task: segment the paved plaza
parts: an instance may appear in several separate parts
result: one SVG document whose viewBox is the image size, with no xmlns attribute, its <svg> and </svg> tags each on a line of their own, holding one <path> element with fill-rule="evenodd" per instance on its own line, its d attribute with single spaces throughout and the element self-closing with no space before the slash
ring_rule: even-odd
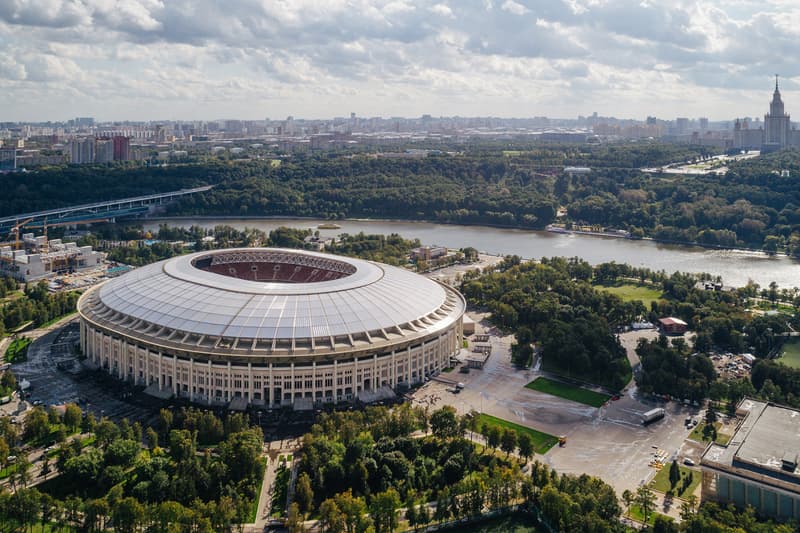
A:
<svg viewBox="0 0 800 533">
<path fill-rule="evenodd" d="M 699 409 L 678 404 L 649 401 L 640 397 L 632 382 L 619 400 L 609 402 L 599 409 L 525 388 L 526 384 L 545 373 L 535 369 L 518 369 L 510 363 L 511 336 L 500 337 L 493 335 L 490 340 L 492 344 L 492 354 L 483 370 L 471 370 L 468 375 L 456 371 L 442 374 L 414 393 L 416 404 L 434 409 L 449 404 L 462 413 L 472 410 L 489 414 L 557 436 L 567 436 L 566 446 L 553 448 L 546 454 L 538 458 L 560 472 L 577 474 L 586 473 L 597 476 L 610 484 L 620 493 L 626 489 L 633 490 L 653 477 L 656 471 L 649 466 L 655 451 L 663 451 L 670 460 L 673 456 L 698 459 L 703 447 L 683 443 L 690 431 L 683 424 L 687 416 L 698 416 Z M 641 414 L 655 407 L 664 407 L 667 413 L 664 419 L 647 426 L 642 425 Z M 453 383 L 463 382 L 465 387 L 458 395 L 448 391 Z M 635 347 L 635 342 L 627 340 L 623 343 L 627 348 Z"/>
</svg>

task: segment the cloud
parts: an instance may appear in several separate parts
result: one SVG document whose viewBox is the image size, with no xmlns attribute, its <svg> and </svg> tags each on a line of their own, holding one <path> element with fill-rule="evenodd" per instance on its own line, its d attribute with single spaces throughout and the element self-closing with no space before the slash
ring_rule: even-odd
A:
<svg viewBox="0 0 800 533">
<path fill-rule="evenodd" d="M 89 0 L 0 0 L 0 43 L 6 52 L 0 62 L 0 83 L 7 101 L 35 103 L 34 98 L 47 100 L 48 106 L 10 106 L 13 114 L 59 109 L 68 114 L 91 113 L 109 118 L 140 117 L 142 108 L 154 113 L 176 109 L 197 119 L 208 115 L 332 116 L 353 110 L 365 114 L 496 114 L 573 116 L 595 110 L 628 116 L 664 113 L 675 115 L 753 115 L 762 113 L 770 95 L 770 74 L 780 71 L 789 112 L 800 66 L 793 58 L 800 35 L 800 5 L 796 1 L 716 0 L 463 0 L 456 2 L 437 0 Z M 212 102 L 194 109 L 191 102 Z"/>
<path fill-rule="evenodd" d="M 507 0 L 501 5 L 501 9 L 507 11 L 516 15 L 523 15 L 529 12 L 528 8 L 523 5 L 516 2 L 512 0 Z"/>
</svg>

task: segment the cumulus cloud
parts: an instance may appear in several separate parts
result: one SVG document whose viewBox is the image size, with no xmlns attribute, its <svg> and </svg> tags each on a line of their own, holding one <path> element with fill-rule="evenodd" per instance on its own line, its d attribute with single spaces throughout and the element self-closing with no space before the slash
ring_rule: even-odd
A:
<svg viewBox="0 0 800 533">
<path fill-rule="evenodd" d="M 462 0 L 458 2 L 435 0 L 45 0 L 0 0 L 0 42 L 8 52 L 0 61 L 0 86 L 10 101 L 31 103 L 33 98 L 48 99 L 47 106 L 11 106 L 21 111 L 55 108 L 109 118 L 141 117 L 141 106 L 156 112 L 173 109 L 192 118 L 218 116 L 331 116 L 354 110 L 362 114 L 495 114 L 572 116 L 594 110 L 626 116 L 668 112 L 674 115 L 701 114 L 726 118 L 738 104 L 742 115 L 763 113 L 772 72 L 781 72 L 788 110 L 800 65 L 793 57 L 800 34 L 800 5 L 796 1 L 724 0 Z M 214 103 L 195 109 L 191 102 Z"/>
</svg>

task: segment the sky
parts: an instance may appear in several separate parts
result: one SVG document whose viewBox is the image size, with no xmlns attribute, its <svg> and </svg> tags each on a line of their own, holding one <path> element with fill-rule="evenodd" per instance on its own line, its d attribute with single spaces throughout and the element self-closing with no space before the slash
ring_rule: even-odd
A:
<svg viewBox="0 0 800 533">
<path fill-rule="evenodd" d="M 93 116 L 99 120 L 172 120 L 327 118 L 355 113 L 360 116 L 476 116 L 573 118 L 591 113 L 643 120 L 648 114 L 667 119 L 704 116 L 716 120 L 765 114 L 778 72 L 787 112 L 800 116 L 800 61 L 796 61 L 800 37 L 800 0 L 213 0 L 0 0 L 0 121 L 64 120 L 77 116 Z"/>
</svg>

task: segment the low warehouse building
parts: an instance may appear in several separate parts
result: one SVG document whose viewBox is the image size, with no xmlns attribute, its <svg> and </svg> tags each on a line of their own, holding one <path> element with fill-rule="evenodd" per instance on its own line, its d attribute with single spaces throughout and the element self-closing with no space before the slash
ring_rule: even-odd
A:
<svg viewBox="0 0 800 533">
<path fill-rule="evenodd" d="M 800 519 L 800 470 L 798 464 L 800 425 L 800 410 L 745 398 L 736 411 L 745 417 L 728 445 L 710 444 L 701 458 L 702 480 L 702 499 L 716 501 L 722 504 L 732 503 L 739 507 L 752 506 L 759 514 L 781 520 Z"/>
</svg>

